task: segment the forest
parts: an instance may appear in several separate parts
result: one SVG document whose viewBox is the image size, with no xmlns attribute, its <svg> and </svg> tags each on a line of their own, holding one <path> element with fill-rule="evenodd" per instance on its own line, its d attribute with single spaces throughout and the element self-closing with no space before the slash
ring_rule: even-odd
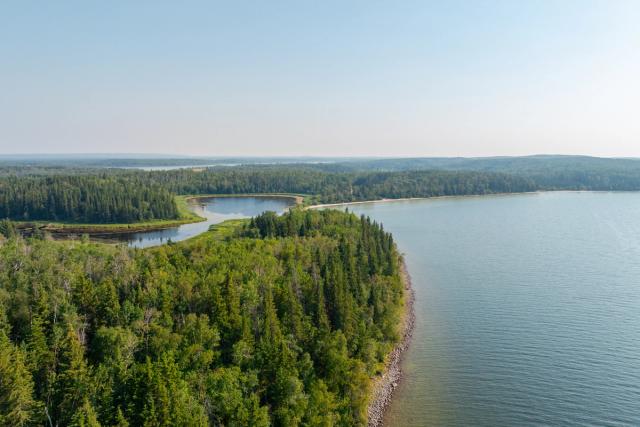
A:
<svg viewBox="0 0 640 427">
<path fill-rule="evenodd" d="M 59 242 L 17 236 L 9 221 L 0 223 L 0 308 L 0 425 L 95 426 L 297 426 L 340 426 L 365 425 L 369 378 L 382 369 L 384 359 L 398 338 L 398 326 L 403 304 L 403 287 L 399 273 L 400 258 L 391 235 L 370 219 L 343 212 L 295 209 L 281 216 L 267 212 L 232 229 L 226 236 L 214 230 L 188 241 L 145 250 L 75 241 Z"/>
<path fill-rule="evenodd" d="M 228 194 L 251 193 L 291 193 L 313 195 L 319 203 L 332 203 L 385 198 L 424 197 L 451 195 L 484 194 L 531 191 L 535 189 L 534 183 L 523 177 L 491 172 L 423 171 L 336 173 L 319 171 L 312 168 L 276 166 L 246 166 L 226 169 L 213 168 L 200 171 L 180 170 L 149 172 L 148 179 L 152 182 L 178 194 Z"/>
<path fill-rule="evenodd" d="M 33 175 L 12 175 L 0 176 L 0 217 L 20 221 L 56 221 L 103 224 L 112 223 L 132 223 L 162 219 L 177 219 L 179 215 L 175 200 L 175 195 L 271 193 L 292 193 L 312 196 L 315 202 L 332 203 L 384 198 L 423 197 L 532 191 L 537 187 L 527 178 L 492 172 L 420 171 L 393 172 L 333 173 L 301 167 L 273 166 L 245 166 L 240 167 L 211 168 L 200 170 L 184 169 L 148 172 L 119 170 L 71 169 L 65 174 L 58 169 L 53 172 L 38 169 Z"/>
<path fill-rule="evenodd" d="M 27 221 L 46 220 L 91 223 L 129 223 L 159 219 L 173 219 L 179 216 L 174 196 L 168 191 L 145 180 L 141 180 L 135 175 L 120 176 L 104 175 L 46 175 L 42 176 L 9 176 L 0 178 L 0 218 Z"/>
<path fill-rule="evenodd" d="M 58 221 L 82 223 L 130 223 L 176 218 L 180 216 L 175 200 L 176 195 L 275 193 L 293 193 L 307 196 L 307 203 L 335 203 L 390 198 L 448 196 L 564 190 L 623 191 L 640 191 L 640 161 L 633 159 L 604 159 L 579 156 L 532 156 L 528 157 L 466 159 L 462 158 L 388 159 L 285 164 L 250 164 L 234 166 L 203 167 L 150 171 L 110 168 L 84 167 L 69 167 L 58 164 L 36 163 L 25 168 L 11 163 L 0 168 L 0 217 L 20 221 Z M 121 159 L 104 162 L 111 164 L 146 162 L 140 159 L 127 162 Z"/>
</svg>

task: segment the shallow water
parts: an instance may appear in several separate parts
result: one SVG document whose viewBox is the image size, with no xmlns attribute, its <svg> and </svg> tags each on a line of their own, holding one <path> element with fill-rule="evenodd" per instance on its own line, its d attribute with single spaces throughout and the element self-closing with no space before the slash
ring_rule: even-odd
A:
<svg viewBox="0 0 640 427">
<path fill-rule="evenodd" d="M 388 426 L 610 426 L 640 425 L 640 193 L 561 193 L 423 200 L 349 206 L 352 211 L 370 216 L 392 232 L 406 258 L 416 295 L 416 324 L 412 343 L 403 361 L 405 376 L 384 421 Z"/>
<path fill-rule="evenodd" d="M 231 219 L 247 218 L 258 215 L 266 211 L 273 211 L 280 214 L 295 203 L 292 198 L 278 197 L 215 197 L 211 198 L 199 199 L 191 202 L 191 208 L 199 215 L 206 218 L 206 221 L 191 224 L 187 224 L 163 230 L 116 235 L 116 239 L 127 243 L 131 246 L 141 248 L 159 245 L 165 243 L 170 240 L 174 242 L 186 239 L 207 231 L 212 224 L 216 224 Z"/>
</svg>

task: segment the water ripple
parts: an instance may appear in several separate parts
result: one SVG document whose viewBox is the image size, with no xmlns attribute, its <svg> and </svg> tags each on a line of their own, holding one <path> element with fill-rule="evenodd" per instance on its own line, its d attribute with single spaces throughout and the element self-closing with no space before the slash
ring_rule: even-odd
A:
<svg viewBox="0 0 640 427">
<path fill-rule="evenodd" d="M 640 193 L 550 193 L 537 195 L 438 200 L 356 206 L 352 210 L 372 216 L 392 232 L 406 256 L 416 292 L 416 326 L 413 343 L 405 359 L 405 376 L 387 417 L 388 426 L 640 426 L 640 220 Z"/>
</svg>

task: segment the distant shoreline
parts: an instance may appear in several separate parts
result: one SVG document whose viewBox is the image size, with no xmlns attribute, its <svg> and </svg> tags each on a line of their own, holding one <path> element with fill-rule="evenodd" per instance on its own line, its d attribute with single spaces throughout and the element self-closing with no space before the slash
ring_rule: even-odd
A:
<svg viewBox="0 0 640 427">
<path fill-rule="evenodd" d="M 305 208 L 307 209 L 326 208 L 344 206 L 365 204 L 386 203 L 391 202 L 412 201 L 438 199 L 461 198 L 496 196 L 504 196 L 528 194 L 535 194 L 549 192 L 547 191 L 533 191 L 531 192 L 496 193 L 480 194 L 454 195 L 449 195 L 418 197 L 392 198 L 387 198 L 367 200 L 360 201 L 342 202 L 312 205 Z"/>
<path fill-rule="evenodd" d="M 475 194 L 448 195 L 421 197 L 391 198 L 387 198 L 357 201 L 331 203 L 311 205 L 304 208 L 309 209 L 326 208 L 364 204 L 371 204 L 395 202 L 408 201 L 431 200 L 466 198 L 478 198 L 496 196 L 507 196 L 530 195 L 553 193 L 640 193 L 640 191 L 632 190 L 537 190 L 539 191 L 515 192 L 497 193 Z"/>
</svg>

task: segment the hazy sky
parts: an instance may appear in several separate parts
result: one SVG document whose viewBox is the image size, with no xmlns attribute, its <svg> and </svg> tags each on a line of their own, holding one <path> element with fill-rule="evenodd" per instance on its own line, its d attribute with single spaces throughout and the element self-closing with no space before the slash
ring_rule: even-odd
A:
<svg viewBox="0 0 640 427">
<path fill-rule="evenodd" d="M 466 156 L 574 153 L 610 156 L 640 156 L 640 1 L 398 1 L 187 2 L 183 1 L 20 1 L 0 2 L 0 153 L 105 152 L 143 152 L 210 155 L 293 155 Z"/>
</svg>

